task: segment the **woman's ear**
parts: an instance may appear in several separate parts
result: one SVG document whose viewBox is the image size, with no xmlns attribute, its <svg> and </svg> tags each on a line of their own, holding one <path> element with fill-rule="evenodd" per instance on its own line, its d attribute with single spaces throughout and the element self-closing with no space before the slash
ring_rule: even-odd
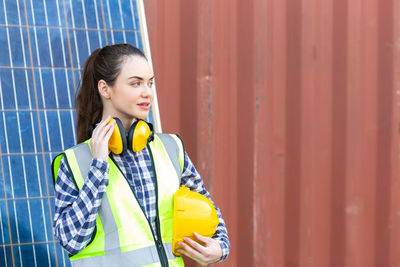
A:
<svg viewBox="0 0 400 267">
<path fill-rule="evenodd" d="M 108 99 L 110 98 L 110 94 L 111 94 L 110 88 L 104 80 L 99 80 L 98 85 L 98 89 L 100 96 L 104 97 L 104 98 Z"/>
</svg>

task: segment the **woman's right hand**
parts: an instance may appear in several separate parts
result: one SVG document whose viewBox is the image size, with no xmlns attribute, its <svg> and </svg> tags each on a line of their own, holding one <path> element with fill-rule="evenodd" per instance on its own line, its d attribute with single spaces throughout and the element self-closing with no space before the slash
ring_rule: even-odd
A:
<svg viewBox="0 0 400 267">
<path fill-rule="evenodd" d="M 91 139 L 90 144 L 92 151 L 92 156 L 99 159 L 103 160 L 107 162 L 109 153 L 108 144 L 110 138 L 113 132 L 114 128 L 115 121 L 114 119 L 111 123 L 107 124 L 111 118 L 110 116 L 107 116 L 107 118 L 103 120 L 97 125 L 92 134 L 92 138 Z"/>
</svg>

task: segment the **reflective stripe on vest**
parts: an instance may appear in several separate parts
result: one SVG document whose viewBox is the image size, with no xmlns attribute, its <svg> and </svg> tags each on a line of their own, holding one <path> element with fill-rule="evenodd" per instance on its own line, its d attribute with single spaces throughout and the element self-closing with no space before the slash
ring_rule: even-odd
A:
<svg viewBox="0 0 400 267">
<path fill-rule="evenodd" d="M 84 258 L 79 260 L 79 263 L 76 264 L 77 261 L 72 261 L 71 264 L 73 267 L 78 266 L 103 266 L 107 267 L 112 266 L 123 266 L 136 267 L 150 265 L 159 262 L 157 248 L 154 246 L 133 251 L 125 252 L 123 258 L 120 251 L 112 251 L 104 255 L 93 257 Z M 170 243 L 165 246 L 167 254 L 168 259 L 175 259 L 175 257 L 172 253 L 172 244 Z M 154 266 L 160 266 L 159 264 Z"/>
<path fill-rule="evenodd" d="M 70 258 L 72 266 L 160 266 L 160 260 L 152 233 L 151 227 L 125 178 L 113 161 L 109 159 L 110 168 L 109 175 L 109 183 L 103 197 L 96 223 L 97 231 L 93 241 L 79 253 Z M 148 145 L 149 151 L 152 156 L 158 190 L 157 195 L 161 237 L 168 260 L 169 266 L 184 266 L 182 258 L 172 255 L 172 229 L 173 207 L 173 194 L 179 187 L 184 158 L 183 146 L 179 138 L 173 135 L 161 134 L 156 134 L 153 142 Z M 88 141 L 65 151 L 66 161 L 70 168 L 78 188 L 82 188 L 90 168 L 92 157 Z"/>
<path fill-rule="evenodd" d="M 164 134 L 158 134 L 171 160 L 177 173 L 177 175 L 179 179 L 179 185 L 180 183 L 181 175 L 183 171 L 183 159 L 184 159 L 182 142 L 180 141 L 178 137 L 174 135 Z"/>
</svg>

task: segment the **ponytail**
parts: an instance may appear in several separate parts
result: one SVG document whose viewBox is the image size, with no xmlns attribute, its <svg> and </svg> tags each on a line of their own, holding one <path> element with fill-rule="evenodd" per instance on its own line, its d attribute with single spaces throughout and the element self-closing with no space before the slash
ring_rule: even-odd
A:
<svg viewBox="0 0 400 267">
<path fill-rule="evenodd" d="M 78 144 L 90 138 L 90 125 L 101 119 L 102 112 L 103 106 L 97 87 L 96 80 L 94 76 L 94 71 L 95 67 L 94 64 L 95 60 L 99 53 L 101 49 L 96 49 L 89 57 L 86 61 L 83 69 L 79 93 L 76 98 L 76 104 L 75 102 L 77 117 L 77 138 Z"/>
<path fill-rule="evenodd" d="M 90 126 L 101 120 L 103 109 L 103 104 L 98 89 L 98 82 L 103 79 L 109 86 L 113 86 L 121 70 L 121 65 L 128 56 L 139 56 L 147 59 L 141 50 L 128 44 L 116 44 L 97 49 L 88 57 L 83 68 L 79 91 L 76 97 L 75 105 L 77 117 L 77 142 L 80 143 L 91 137 Z"/>
</svg>

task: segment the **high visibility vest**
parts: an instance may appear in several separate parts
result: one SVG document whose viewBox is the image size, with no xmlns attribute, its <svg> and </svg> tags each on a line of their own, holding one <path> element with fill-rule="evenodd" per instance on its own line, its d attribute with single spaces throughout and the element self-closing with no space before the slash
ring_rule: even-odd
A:
<svg viewBox="0 0 400 267">
<path fill-rule="evenodd" d="M 103 196 L 102 201 L 96 221 L 96 226 L 90 243 L 79 253 L 70 257 L 71 266 L 184 266 L 183 259 L 172 254 L 173 218 L 173 195 L 179 187 L 181 174 L 183 169 L 184 149 L 181 141 L 176 135 L 160 134 L 155 134 L 154 140 L 147 145 L 150 153 L 155 178 L 156 202 L 157 207 L 155 223 L 157 227 L 156 231 L 153 230 L 126 178 L 114 161 L 109 156 L 109 183 Z M 77 145 L 56 156 L 52 164 L 54 178 L 56 179 L 61 158 L 63 157 L 71 173 L 78 188 L 82 188 L 90 168 L 92 157 L 89 143 L 90 139 L 85 142 Z"/>
</svg>

